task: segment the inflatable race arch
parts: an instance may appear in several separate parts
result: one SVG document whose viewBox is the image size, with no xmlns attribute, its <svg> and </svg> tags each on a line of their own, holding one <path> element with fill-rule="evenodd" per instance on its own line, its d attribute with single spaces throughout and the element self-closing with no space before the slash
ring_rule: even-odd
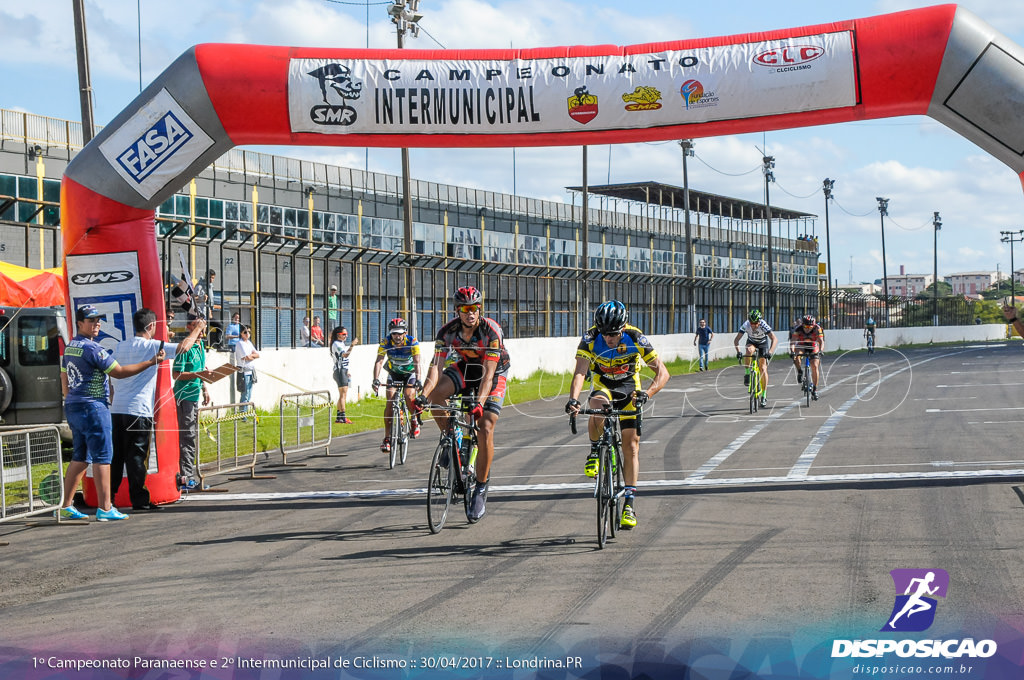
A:
<svg viewBox="0 0 1024 680">
<path fill-rule="evenodd" d="M 235 145 L 419 147 L 495 147 L 602 144 L 706 137 L 908 115 L 929 115 L 972 141 L 1022 175 L 1024 160 L 1024 50 L 966 10 L 951 4 L 879 16 L 763 33 L 625 46 L 560 47 L 517 50 L 390 50 L 297 48 L 219 44 L 199 44 L 182 55 L 87 145 L 69 165 L 62 181 L 62 232 L 69 310 L 88 301 L 104 309 L 124 336 L 131 335 L 131 313 L 145 305 L 164 318 L 165 302 L 156 242 L 155 208 Z M 154 503 L 177 499 L 177 429 L 167 363 L 159 369 L 156 420 L 157 472 L 148 481 Z"/>
</svg>

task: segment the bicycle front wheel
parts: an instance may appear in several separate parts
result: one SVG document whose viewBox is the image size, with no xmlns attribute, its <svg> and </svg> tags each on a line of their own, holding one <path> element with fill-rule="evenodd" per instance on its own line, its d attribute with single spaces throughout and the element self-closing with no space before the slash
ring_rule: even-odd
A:
<svg viewBox="0 0 1024 680">
<path fill-rule="evenodd" d="M 805 367 L 803 382 L 803 388 L 805 395 L 805 406 L 810 407 L 812 389 L 811 388 L 810 366 L 808 363 Z"/>
<path fill-rule="evenodd" d="M 453 497 L 455 484 L 455 471 L 454 464 L 455 458 L 451 450 L 451 441 L 447 438 L 443 438 L 438 445 L 431 462 L 427 486 L 427 513 L 428 523 L 431 533 L 438 533 L 444 526 Z M 442 465 L 442 460 L 448 464 Z"/>
<path fill-rule="evenodd" d="M 408 426 L 410 422 L 408 411 L 403 400 L 399 412 L 401 416 L 398 431 L 399 443 L 397 456 L 399 464 L 404 465 L 407 457 L 408 447 L 409 443 Z"/>
<path fill-rule="evenodd" d="M 757 370 L 756 369 L 751 372 L 749 391 L 749 414 L 755 414 L 758 409 L 758 401 L 760 389 Z"/>
<path fill-rule="evenodd" d="M 389 436 L 391 445 L 389 452 L 389 469 L 395 468 L 401 438 L 400 433 L 400 418 L 397 412 L 392 417 L 391 431 Z"/>
<path fill-rule="evenodd" d="M 614 518 L 610 517 L 613 489 L 612 481 L 611 454 L 608 445 L 602 445 L 599 450 L 598 490 L 597 495 L 597 540 L 599 548 L 603 549 L 607 541 L 609 527 Z"/>
</svg>

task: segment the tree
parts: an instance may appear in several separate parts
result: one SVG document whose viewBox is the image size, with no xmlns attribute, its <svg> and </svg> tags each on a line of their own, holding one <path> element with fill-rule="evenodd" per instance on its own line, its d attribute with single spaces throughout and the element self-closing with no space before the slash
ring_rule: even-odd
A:
<svg viewBox="0 0 1024 680">
<path fill-rule="evenodd" d="M 1011 283 L 1009 279 L 1004 279 L 995 286 L 987 290 L 982 292 L 982 297 L 987 300 L 997 300 L 1002 298 L 1011 296 L 1011 291 L 1015 292 L 1018 296 L 1024 294 L 1024 284 L 1018 282 L 1011 287 Z"/>
<path fill-rule="evenodd" d="M 916 296 L 915 300 L 928 300 L 933 299 L 936 284 L 934 283 L 929 285 Z M 943 281 L 939 281 L 937 285 L 938 287 L 938 296 L 940 299 L 952 295 L 952 285 Z"/>
</svg>

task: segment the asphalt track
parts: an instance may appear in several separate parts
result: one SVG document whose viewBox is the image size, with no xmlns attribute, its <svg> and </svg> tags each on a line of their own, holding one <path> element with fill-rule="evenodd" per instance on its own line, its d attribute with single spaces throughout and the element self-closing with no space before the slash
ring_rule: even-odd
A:
<svg viewBox="0 0 1024 680">
<path fill-rule="evenodd" d="M 335 438 L 332 457 L 289 455 L 304 466 L 257 468 L 273 480 L 212 479 L 218 492 L 195 494 L 159 513 L 136 514 L 127 522 L 83 526 L 38 519 L 0 525 L 0 582 L 1 660 L 51 653 L 182 658 L 320 654 L 415 659 L 455 656 L 530 659 L 579 655 L 591 668 L 607 658 L 642 658 L 656 666 L 668 651 L 686 647 L 685 657 L 736 659 L 764 638 L 827 646 L 835 636 L 876 637 L 894 603 L 890 569 L 940 567 L 950 574 L 950 592 L 929 635 L 982 636 L 996 624 L 1024 632 L 1024 458 L 1019 441 L 1024 415 L 1024 358 L 1019 345 L 996 343 L 829 355 L 820 400 L 805 408 L 789 360 L 780 356 L 770 367 L 769 408 L 750 416 L 739 366 L 673 378 L 646 410 L 637 508 L 641 525 L 598 550 L 592 483 L 581 475 L 587 436 L 569 434 L 562 398 L 507 407 L 502 414 L 486 517 L 470 526 L 456 506 L 440 535 L 427 530 L 423 487 L 437 432 L 430 424 L 412 445 L 407 464 L 388 471 L 377 431 Z M 457 677 L 495 673 L 467 670 Z"/>
</svg>

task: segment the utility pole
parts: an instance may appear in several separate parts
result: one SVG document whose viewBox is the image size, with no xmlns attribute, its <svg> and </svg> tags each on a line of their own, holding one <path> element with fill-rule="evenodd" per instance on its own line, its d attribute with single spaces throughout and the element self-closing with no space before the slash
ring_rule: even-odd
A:
<svg viewBox="0 0 1024 680">
<path fill-rule="evenodd" d="M 886 325 L 889 326 L 889 304 L 888 300 L 889 294 L 888 288 L 884 226 L 884 218 L 887 214 L 888 198 L 875 197 L 878 204 L 878 209 L 880 214 L 881 226 L 882 259 L 883 269 L 883 298 L 885 306 L 886 320 Z"/>
<path fill-rule="evenodd" d="M 424 17 L 418 10 L 419 0 L 395 0 L 387 11 L 396 27 L 397 43 L 398 49 L 404 49 L 404 37 L 407 30 L 414 37 L 418 37 L 419 29 L 418 22 Z M 414 249 L 412 223 L 411 185 L 409 155 L 409 149 L 404 146 L 401 150 L 401 159 L 403 182 L 403 219 L 404 229 L 403 248 L 408 256 L 412 256 Z M 417 336 L 415 277 L 411 262 L 407 260 L 405 267 L 405 306 L 407 310 L 410 336 Z"/>
<path fill-rule="evenodd" d="M 93 101 L 88 58 L 87 36 L 85 18 L 84 0 L 73 0 L 74 27 L 76 42 L 76 49 L 80 95 L 80 102 L 83 136 L 83 146 L 91 141 L 94 135 Z"/>
<path fill-rule="evenodd" d="M 826 263 L 827 270 L 826 281 L 827 292 L 829 301 L 829 318 L 830 328 L 834 328 L 834 303 L 832 283 L 832 273 L 830 243 L 829 202 L 832 198 L 832 191 L 835 181 L 831 179 L 827 178 L 823 181 L 823 189 L 825 201 L 826 251 L 827 260 Z"/>
<path fill-rule="evenodd" d="M 942 224 L 939 212 L 937 211 L 933 213 L 934 239 L 933 281 L 933 326 L 938 326 L 938 286 L 937 261 L 937 238 L 938 232 L 941 228 Z"/>
<path fill-rule="evenodd" d="M 693 244 L 690 217 L 690 209 L 687 162 L 687 158 L 695 155 L 693 139 L 685 139 L 680 141 L 682 152 L 683 184 L 684 216 L 684 233 L 686 250 L 684 264 L 687 283 L 687 299 L 689 326 L 685 332 L 693 332 L 695 323 L 694 318 L 695 311 L 694 307 L 693 278 Z"/>
<path fill-rule="evenodd" d="M 772 310 L 772 322 L 777 323 L 775 312 L 774 268 L 773 258 L 772 226 L 769 185 L 775 179 L 772 171 L 775 166 L 775 157 L 764 154 L 763 159 L 763 164 L 762 168 L 765 181 L 765 206 L 767 241 L 767 255 L 768 301 L 767 307 Z"/>
<path fill-rule="evenodd" d="M 581 312 L 580 319 L 581 326 L 578 334 L 582 335 L 589 327 L 590 304 L 589 299 L 589 227 L 588 194 L 588 148 L 585 144 L 582 148 L 582 186 L 581 205 L 582 245 L 582 260 L 581 264 L 582 276 Z"/>
<path fill-rule="evenodd" d="M 1014 248 L 1014 243 L 1024 241 L 1024 230 L 1019 230 L 1015 231 L 1001 231 L 1001 242 L 1010 243 L 1010 254 L 1011 272 L 1010 276 L 1011 282 L 1011 305 L 1015 305 Z M 998 275 L 997 273 L 997 287 L 998 285 Z"/>
</svg>

